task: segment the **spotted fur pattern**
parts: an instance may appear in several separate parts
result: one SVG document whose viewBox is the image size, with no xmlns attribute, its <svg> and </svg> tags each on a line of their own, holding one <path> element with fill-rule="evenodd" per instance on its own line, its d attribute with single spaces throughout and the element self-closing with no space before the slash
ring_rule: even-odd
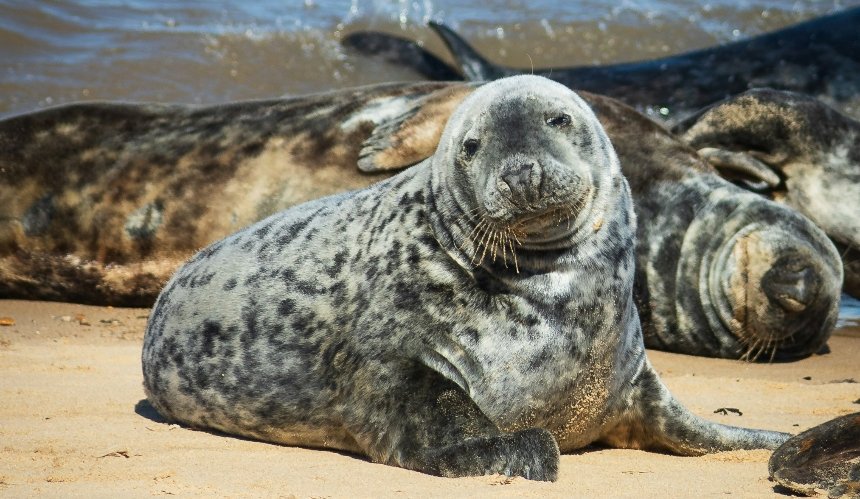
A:
<svg viewBox="0 0 860 499">
<path fill-rule="evenodd" d="M 845 291 L 860 298 L 860 177 L 860 122 L 838 112 L 815 98 L 797 93 L 757 88 L 706 109 L 678 125 L 675 130 L 689 145 L 696 149 L 724 175 L 744 187 L 786 205 L 808 217 L 826 232 L 840 248 L 845 269 Z"/>
<path fill-rule="evenodd" d="M 787 438 L 784 434 L 722 426 L 696 419 L 674 400 L 647 361 L 632 296 L 635 222 L 630 194 L 610 142 L 587 105 L 568 89 L 539 77 L 521 76 L 490 83 L 468 97 L 449 120 L 434 156 L 419 165 L 367 189 L 310 202 L 275 215 L 204 249 L 176 273 L 158 299 L 148 322 L 142 357 L 145 388 L 149 399 L 162 415 L 186 424 L 284 444 L 331 448 L 363 453 L 375 461 L 445 476 L 499 473 L 553 481 L 558 473 L 558 453 L 599 441 L 629 447 L 658 448 L 685 454 L 740 448 L 772 448 Z M 500 258 L 473 259 L 482 242 L 473 232 L 481 218 L 518 230 L 518 268 L 507 267 Z"/>
</svg>

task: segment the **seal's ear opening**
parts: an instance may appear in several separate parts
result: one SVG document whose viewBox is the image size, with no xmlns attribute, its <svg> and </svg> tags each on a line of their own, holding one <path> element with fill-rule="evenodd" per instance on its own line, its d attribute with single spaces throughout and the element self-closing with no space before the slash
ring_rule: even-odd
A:
<svg viewBox="0 0 860 499">
<path fill-rule="evenodd" d="M 433 155 L 439 143 L 444 128 L 457 106 L 476 89 L 472 85 L 454 85 L 431 93 L 417 100 L 403 112 L 383 120 L 376 126 L 371 134 L 362 144 L 362 148 L 359 154 L 358 167 L 361 171 L 369 173 L 401 169 L 415 164 Z"/>
<path fill-rule="evenodd" d="M 730 151 L 711 147 L 706 147 L 698 150 L 698 154 L 718 171 L 720 175 L 729 180 L 740 184 L 745 188 L 754 192 L 763 193 L 772 192 L 784 187 L 783 180 L 778 173 L 767 164 L 747 153 Z"/>
</svg>

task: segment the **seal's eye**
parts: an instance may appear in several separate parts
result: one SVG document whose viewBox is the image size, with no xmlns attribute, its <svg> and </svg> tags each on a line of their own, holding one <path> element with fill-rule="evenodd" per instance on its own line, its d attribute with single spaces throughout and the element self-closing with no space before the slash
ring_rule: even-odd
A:
<svg viewBox="0 0 860 499">
<path fill-rule="evenodd" d="M 478 149 L 479 145 L 479 141 L 476 139 L 467 139 L 463 144 L 463 150 L 465 154 L 467 159 L 471 159 L 476 153 Z"/>
<path fill-rule="evenodd" d="M 552 116 L 546 119 L 547 125 L 557 128 L 565 127 L 571 124 L 571 117 L 567 114 L 562 113 L 558 115 Z"/>
</svg>

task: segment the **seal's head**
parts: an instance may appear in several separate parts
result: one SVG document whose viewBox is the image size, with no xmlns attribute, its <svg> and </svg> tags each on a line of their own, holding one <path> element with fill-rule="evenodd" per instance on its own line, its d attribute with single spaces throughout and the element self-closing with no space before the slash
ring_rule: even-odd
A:
<svg viewBox="0 0 860 499">
<path fill-rule="evenodd" d="M 809 218 L 832 238 L 846 255 L 855 254 L 844 259 L 846 276 L 845 290 L 860 297 L 860 263 L 855 259 L 860 242 L 860 122 L 842 114 L 813 97 L 797 93 L 767 89 L 754 89 L 714 105 L 678 124 L 674 130 L 717 169 L 721 175 L 748 189 L 767 196 L 791 207 Z"/>
<path fill-rule="evenodd" d="M 678 277 L 691 282 L 680 289 L 696 286 L 699 304 L 690 299 L 678 299 L 686 306 L 690 321 L 700 320 L 692 310 L 700 307 L 710 327 L 725 347 L 744 359 L 792 359 L 814 353 L 823 346 L 833 329 L 837 318 L 842 271 L 838 253 L 824 233 L 801 215 L 748 193 L 740 193 L 735 197 L 717 200 L 693 221 L 684 240 Z"/>
<path fill-rule="evenodd" d="M 468 241 L 474 252 L 509 258 L 515 246 L 531 249 L 555 249 L 568 246 L 593 231 L 583 229 L 599 229 L 614 178 L 620 178 L 619 164 L 608 138 L 588 105 L 567 87 L 538 76 L 518 76 L 495 81 L 482 87 L 464 100 L 447 124 L 434 158 L 435 181 L 446 193 L 449 210 L 456 210 L 465 220 L 464 229 L 470 227 Z"/>
</svg>

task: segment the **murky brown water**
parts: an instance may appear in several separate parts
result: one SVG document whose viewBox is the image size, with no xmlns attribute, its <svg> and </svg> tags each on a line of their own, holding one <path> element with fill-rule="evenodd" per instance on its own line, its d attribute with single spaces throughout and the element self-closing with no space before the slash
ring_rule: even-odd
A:
<svg viewBox="0 0 860 499">
<path fill-rule="evenodd" d="M 860 0 L 787 2 L 774 0 L 689 2 L 677 0 L 559 2 L 547 0 L 485 2 L 481 0 L 362 1 L 358 0 L 265 0 L 257 2 L 181 2 L 162 0 L 123 2 L 116 0 L 52 0 L 35 2 L 0 0 L 0 116 L 33 110 L 40 107 L 81 100 L 134 100 L 206 103 L 304 93 L 385 81 L 418 79 L 412 72 L 345 52 L 337 41 L 346 34 L 362 29 L 380 30 L 420 40 L 435 53 L 444 54 L 440 41 L 424 26 L 430 18 L 452 25 L 490 59 L 521 67 L 542 67 L 626 61 L 663 56 L 753 35 L 860 4 Z"/>
</svg>

